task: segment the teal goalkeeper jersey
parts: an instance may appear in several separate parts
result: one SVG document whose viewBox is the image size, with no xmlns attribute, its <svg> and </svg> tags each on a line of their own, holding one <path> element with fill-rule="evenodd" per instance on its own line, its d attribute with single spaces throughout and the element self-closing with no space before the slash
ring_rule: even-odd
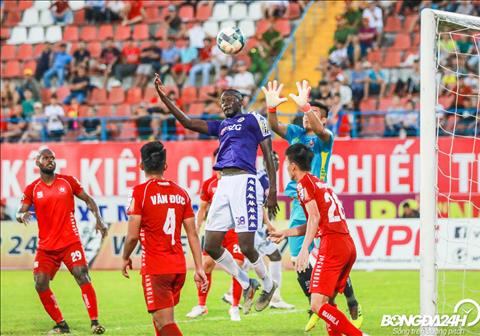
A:
<svg viewBox="0 0 480 336">
<path fill-rule="evenodd" d="M 306 130 L 302 127 L 292 124 L 288 124 L 285 139 L 288 141 L 289 145 L 300 143 L 306 145 L 314 154 L 311 173 L 320 178 L 321 181 L 327 182 L 327 176 L 329 164 L 333 146 L 334 138 L 333 134 L 330 130 L 326 130 L 330 133 L 330 140 L 326 142 L 322 141 L 317 135 L 307 135 Z M 290 222 L 299 222 L 306 223 L 306 217 L 297 199 L 297 182 L 293 181 L 290 181 L 285 189 L 285 195 L 294 198 L 291 210 Z"/>
</svg>

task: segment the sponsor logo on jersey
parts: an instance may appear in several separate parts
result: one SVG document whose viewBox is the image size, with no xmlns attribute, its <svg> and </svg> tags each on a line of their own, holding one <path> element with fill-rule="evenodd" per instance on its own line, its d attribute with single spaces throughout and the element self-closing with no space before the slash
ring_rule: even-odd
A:
<svg viewBox="0 0 480 336">
<path fill-rule="evenodd" d="M 242 129 L 242 125 L 240 124 L 232 124 L 234 125 L 229 125 L 224 127 L 220 132 L 220 136 L 224 135 L 226 132 L 233 131 L 241 131 Z"/>
<path fill-rule="evenodd" d="M 43 191 L 38 191 L 37 193 L 37 197 L 38 199 L 43 198 L 44 194 L 43 196 Z"/>
</svg>

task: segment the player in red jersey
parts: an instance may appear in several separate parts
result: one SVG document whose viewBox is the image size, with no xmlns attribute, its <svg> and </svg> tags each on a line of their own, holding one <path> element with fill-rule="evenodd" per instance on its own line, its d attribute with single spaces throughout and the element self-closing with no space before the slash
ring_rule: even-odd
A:
<svg viewBox="0 0 480 336">
<path fill-rule="evenodd" d="M 18 222 L 28 224 L 31 215 L 29 209 L 33 204 L 38 223 L 39 231 L 39 243 L 34 264 L 34 272 L 35 288 L 46 311 L 56 323 L 49 334 L 61 334 L 70 332 L 68 325 L 65 321 L 59 308 L 54 295 L 49 286 L 62 262 L 65 264 L 74 277 L 81 289 L 83 299 L 91 321 L 91 330 L 93 334 L 104 334 L 105 328 L 98 323 L 98 312 L 96 295 L 89 276 L 87 262 L 74 217 L 74 195 L 85 202 L 89 209 L 96 217 L 96 229 L 105 237 L 107 233 L 107 229 L 103 222 L 95 201 L 85 192 L 76 178 L 67 175 L 55 174 L 56 165 L 55 160 L 55 154 L 49 148 L 42 148 L 36 158 L 36 164 L 40 170 L 40 177 L 26 187 L 22 199 L 22 204 L 16 216 Z"/>
<path fill-rule="evenodd" d="M 132 269 L 132 262 L 130 256 L 140 239 L 142 247 L 141 269 L 143 289 L 148 312 L 152 314 L 156 336 L 163 335 L 174 336 L 182 334 L 174 320 L 174 307 L 178 304 L 180 297 L 180 292 L 184 284 L 186 275 L 186 264 L 181 239 L 182 224 L 185 229 L 195 264 L 195 272 L 194 279 L 197 285 L 201 290 L 206 291 L 208 284 L 207 278 L 203 270 L 200 244 L 195 225 L 195 219 L 189 195 L 186 191 L 173 182 L 163 178 L 163 173 L 167 167 L 166 160 L 166 150 L 161 142 L 156 141 L 145 144 L 141 149 L 141 167 L 144 171 L 148 180 L 144 183 L 134 187 L 129 211 L 128 232 L 123 253 L 123 263 L 122 274 L 129 279 L 128 268 Z"/>
<path fill-rule="evenodd" d="M 213 176 L 206 180 L 202 183 L 200 197 L 201 201 L 199 210 L 197 216 L 197 232 L 199 232 L 204 221 L 216 190 L 218 182 L 221 176 L 218 172 L 214 172 Z M 190 318 L 195 318 L 208 313 L 206 303 L 211 284 L 211 276 L 216 264 L 214 260 L 204 251 L 204 259 L 203 268 L 206 274 L 208 281 L 208 286 L 207 291 L 198 290 L 197 294 L 198 298 L 198 305 L 194 306 L 190 312 L 186 316 Z M 242 266 L 244 262 L 244 256 L 241 252 L 238 241 L 238 237 L 234 230 L 230 229 L 226 234 L 221 245 L 230 252 L 237 263 Z M 229 313 L 232 321 L 240 321 L 239 304 L 242 293 L 242 288 L 240 283 L 232 276 L 232 304 Z M 217 148 L 213 155 L 215 163 L 217 154 L 219 149 Z"/>
<path fill-rule="evenodd" d="M 313 154 L 304 144 L 296 144 L 289 147 L 286 152 L 288 171 L 291 178 L 297 182 L 297 194 L 307 218 L 307 224 L 278 232 L 272 232 L 271 236 L 277 241 L 290 236 L 306 235 L 296 263 L 296 271 L 301 272 L 307 268 L 309 261 L 309 247 L 315 238 L 321 238 L 318 255 L 310 282 L 311 304 L 311 310 L 326 322 L 328 334 L 332 336 L 359 336 L 364 335 L 359 329 L 355 327 L 341 311 L 337 309 L 334 300 L 338 293 L 343 293 L 349 274 L 356 258 L 356 249 L 348 230 L 344 211 L 342 205 L 331 188 L 310 173 Z"/>
</svg>

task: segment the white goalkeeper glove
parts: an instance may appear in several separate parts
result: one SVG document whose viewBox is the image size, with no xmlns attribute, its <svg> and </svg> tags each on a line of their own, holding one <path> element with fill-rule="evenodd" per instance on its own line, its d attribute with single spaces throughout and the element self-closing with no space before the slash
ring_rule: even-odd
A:
<svg viewBox="0 0 480 336">
<path fill-rule="evenodd" d="M 287 101 L 287 97 L 280 97 L 280 93 L 283 87 L 283 84 L 278 85 L 278 83 L 275 79 L 272 84 L 270 80 L 267 85 L 268 89 L 262 86 L 262 90 L 265 95 L 266 102 L 267 108 L 272 109 L 276 108 L 279 105 Z"/>
<path fill-rule="evenodd" d="M 302 83 L 298 82 L 296 82 L 297 87 L 298 91 L 298 95 L 295 95 L 292 93 L 289 95 L 293 101 L 294 101 L 301 111 L 306 112 L 310 111 L 309 97 L 310 95 L 311 88 L 306 80 L 303 80 Z"/>
</svg>

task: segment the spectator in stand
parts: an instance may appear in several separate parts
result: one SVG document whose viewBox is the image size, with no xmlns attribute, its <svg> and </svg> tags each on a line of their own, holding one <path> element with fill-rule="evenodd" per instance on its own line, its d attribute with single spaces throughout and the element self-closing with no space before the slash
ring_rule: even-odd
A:
<svg viewBox="0 0 480 336">
<path fill-rule="evenodd" d="M 106 5 L 105 0 L 86 0 L 84 10 L 85 8 L 85 18 L 87 22 L 87 23 L 91 24 L 102 23 L 105 21 L 106 17 Z"/>
<path fill-rule="evenodd" d="M 204 46 L 199 52 L 198 62 L 194 64 L 190 71 L 189 78 L 189 86 L 195 86 L 196 82 L 196 78 L 199 73 L 202 75 L 201 86 L 207 86 L 210 82 L 210 74 L 212 67 L 211 59 L 212 55 L 212 42 L 210 38 L 205 38 L 203 42 Z"/>
<path fill-rule="evenodd" d="M 87 113 L 84 120 L 81 123 L 81 135 L 76 140 L 83 141 L 92 141 L 100 139 L 101 131 L 101 120 L 97 116 L 96 110 L 94 107 L 90 107 L 87 109 Z"/>
<path fill-rule="evenodd" d="M 362 49 L 360 41 L 359 35 L 350 35 L 348 39 L 347 46 L 347 54 L 350 64 L 355 64 L 360 62 L 362 58 L 366 57 L 366 49 Z M 364 54 L 361 53 L 364 52 Z"/>
<path fill-rule="evenodd" d="M 380 98 L 384 96 L 387 84 L 386 80 L 387 78 L 385 72 L 382 70 L 379 62 L 374 62 L 372 69 L 368 72 L 368 76 L 364 91 L 365 93 L 365 99 L 367 99 L 370 94 L 376 95 L 378 94 Z"/>
<path fill-rule="evenodd" d="M 101 52 L 100 57 L 100 61 L 101 65 L 100 68 L 106 72 L 104 72 L 105 80 L 105 86 L 109 77 L 114 70 L 119 61 L 120 56 L 121 54 L 119 50 L 115 45 L 113 38 L 109 38 L 104 48 Z"/>
<path fill-rule="evenodd" d="M 22 102 L 21 101 L 22 111 L 22 117 L 26 119 L 30 118 L 33 115 L 34 111 L 34 105 L 36 102 L 31 91 L 27 89 L 27 90 L 24 91 L 24 98 Z"/>
<path fill-rule="evenodd" d="M 269 0 L 271 1 L 266 1 L 262 3 L 262 8 L 264 15 L 265 19 L 273 19 L 282 18 L 285 14 L 287 10 L 289 4 L 288 1 L 282 0 Z"/>
<path fill-rule="evenodd" d="M 1 104 L 2 108 L 6 108 L 11 107 L 20 101 L 20 97 L 18 93 L 14 88 L 13 83 L 9 80 L 3 80 L 5 81 L 1 81 L 2 88 L 1 89 Z"/>
<path fill-rule="evenodd" d="M 22 109 L 21 105 L 17 104 L 13 108 L 9 116 L 6 132 L 2 132 L 1 136 L 2 142 L 17 142 L 21 139 L 23 132 L 26 127 L 26 123 L 22 116 Z"/>
<path fill-rule="evenodd" d="M 210 120 L 214 119 L 218 117 L 220 118 L 222 114 L 222 109 L 221 109 L 219 97 L 220 97 L 221 93 L 214 92 L 213 94 L 209 95 L 211 97 L 205 101 L 206 105 L 203 113 L 202 116 L 203 119 Z"/>
<path fill-rule="evenodd" d="M 161 60 L 162 50 L 158 47 L 151 41 L 147 41 L 145 47 L 141 50 L 140 59 L 140 63 L 137 68 L 136 73 L 136 77 L 134 85 L 135 87 L 139 87 L 143 89 L 147 85 L 151 78 L 153 71 L 158 72 L 160 68 L 160 64 Z"/>
<path fill-rule="evenodd" d="M 358 35 L 360 43 L 361 53 L 361 57 L 365 56 L 374 46 L 374 42 L 376 38 L 377 34 L 376 29 L 371 27 L 370 26 L 368 17 L 363 17 L 362 20 L 362 24 L 359 30 L 359 34 Z"/>
<path fill-rule="evenodd" d="M 250 56 L 251 64 L 249 70 L 252 73 L 256 76 L 262 78 L 266 75 L 270 67 L 269 60 L 267 52 L 262 43 L 260 43 L 255 47 L 251 48 L 248 52 L 249 58 Z"/>
<path fill-rule="evenodd" d="M 455 133 L 459 135 L 470 136 L 478 136 L 480 131 L 480 118 L 479 112 L 476 107 L 473 103 L 471 97 L 464 97 L 462 104 L 459 108 L 458 112 L 460 115 L 458 119 L 456 128 Z"/>
<path fill-rule="evenodd" d="M 61 43 L 58 47 L 58 51 L 54 54 L 52 67 L 47 71 L 45 73 L 43 77 L 45 87 L 50 88 L 51 86 L 51 80 L 54 75 L 57 79 L 57 87 L 62 86 L 64 83 L 65 73 L 72 60 L 72 56 L 69 55 L 66 51 L 66 47 L 67 47 L 65 43 Z"/>
<path fill-rule="evenodd" d="M 243 61 L 238 61 L 237 66 L 237 72 L 233 78 L 232 88 L 237 90 L 244 95 L 250 96 L 255 88 L 255 82 L 253 74 L 247 70 L 247 64 Z"/>
<path fill-rule="evenodd" d="M 398 137 L 400 132 L 401 126 L 405 113 L 405 108 L 402 103 L 398 95 L 394 95 L 391 103 L 389 107 L 385 116 L 385 126 L 384 137 Z"/>
<path fill-rule="evenodd" d="M 218 96 L 220 94 L 225 90 L 232 87 L 233 83 L 233 79 L 229 74 L 229 67 L 225 65 L 221 66 L 221 67 L 216 79 L 214 85 L 217 91 Z"/>
<path fill-rule="evenodd" d="M 86 72 L 85 66 L 79 66 L 74 73 L 70 86 L 70 93 L 65 99 L 63 103 L 69 105 L 74 97 L 79 104 L 83 104 L 86 100 L 88 94 L 88 90 L 90 85 L 90 79 Z"/>
<path fill-rule="evenodd" d="M 466 34 L 460 34 L 459 39 L 455 40 L 458 52 L 463 54 L 472 53 L 473 55 L 473 38 L 469 36 Z"/>
<path fill-rule="evenodd" d="M 144 103 L 137 106 L 134 116 L 138 136 L 140 140 L 150 140 L 154 139 L 154 131 L 152 127 L 152 117 L 148 112 Z"/>
<path fill-rule="evenodd" d="M 337 18 L 337 28 L 334 34 L 334 39 L 336 43 L 346 43 L 351 35 L 355 35 L 358 33 L 358 29 L 356 26 L 354 27 L 347 25 L 347 21 L 345 17 L 341 16 Z"/>
<path fill-rule="evenodd" d="M 346 26 L 350 28 L 356 29 L 360 26 L 362 18 L 362 12 L 358 7 L 358 2 L 349 0 L 350 1 L 345 1 L 346 9 L 344 15 L 343 15 L 346 20 Z"/>
<path fill-rule="evenodd" d="M 124 12 L 125 4 L 123 0 L 108 0 L 107 5 L 106 12 L 105 10 L 106 17 L 106 21 L 109 22 L 120 21 Z"/>
<path fill-rule="evenodd" d="M 399 79 L 395 85 L 395 89 L 394 90 L 395 94 L 402 96 L 406 94 L 416 94 L 420 92 L 420 78 L 419 63 L 418 59 L 414 61 L 411 74 L 410 72 L 406 81 Z"/>
<path fill-rule="evenodd" d="M 125 5 L 123 13 L 123 18 L 122 25 L 130 25 L 142 22 L 145 16 L 145 11 L 143 7 L 143 3 L 142 0 L 137 0 L 133 1 L 129 1 L 125 2 Z"/>
<path fill-rule="evenodd" d="M 212 51 L 212 59 L 211 61 L 215 69 L 215 74 L 218 74 L 220 70 L 221 66 L 226 66 L 231 69 L 233 63 L 233 59 L 232 56 L 226 54 L 221 51 L 216 44 L 215 45 Z"/>
<path fill-rule="evenodd" d="M 18 87 L 17 86 L 17 91 L 20 97 L 20 99 L 24 99 L 24 93 L 26 90 L 30 90 L 32 94 L 34 100 L 39 101 L 41 98 L 41 88 L 39 82 L 33 77 L 33 73 L 32 69 L 28 68 L 25 68 L 23 73 L 24 75 L 23 79 L 23 83 Z"/>
<path fill-rule="evenodd" d="M 34 105 L 34 113 L 31 117 L 26 130 L 22 135 L 20 142 L 24 143 L 29 142 L 38 142 L 42 140 L 42 136 L 44 127 L 45 118 L 43 114 L 43 108 L 41 102 L 36 102 Z"/>
<path fill-rule="evenodd" d="M 45 48 L 40 55 L 36 62 L 35 78 L 39 81 L 42 79 L 46 71 L 51 68 L 51 67 L 53 63 L 53 56 L 54 54 L 53 49 L 53 45 L 49 43 L 45 44 Z"/>
<path fill-rule="evenodd" d="M 403 211 L 402 218 L 419 218 L 420 216 L 419 211 L 411 208 L 409 202 L 405 202 L 402 208 L 403 208 Z"/>
<path fill-rule="evenodd" d="M 180 50 L 176 47 L 175 43 L 175 39 L 172 37 L 168 37 L 168 44 L 166 48 L 162 50 L 161 61 L 160 76 L 162 82 L 165 82 L 166 77 L 171 71 L 172 66 L 178 62 L 180 58 Z"/>
<path fill-rule="evenodd" d="M 198 50 L 195 48 L 189 45 L 189 40 L 187 36 L 183 38 L 185 46 L 180 49 L 180 63 L 173 65 L 171 75 L 175 82 L 178 86 L 182 86 L 187 76 L 193 65 L 193 63 L 198 56 Z"/>
<path fill-rule="evenodd" d="M 193 27 L 189 29 L 187 33 L 189 38 L 190 44 L 192 46 L 198 49 L 200 49 L 204 48 L 205 40 L 206 39 L 208 39 L 204 30 L 200 22 L 201 21 L 195 21 Z"/>
<path fill-rule="evenodd" d="M 164 19 L 165 23 L 169 26 L 168 27 L 167 33 L 168 37 L 176 37 L 181 34 L 182 28 L 182 20 L 178 14 L 178 12 L 177 8 L 173 5 L 169 5 L 168 8 L 168 12 Z"/>
<path fill-rule="evenodd" d="M 85 66 L 87 70 L 88 69 L 91 58 L 91 54 L 89 50 L 88 50 L 84 41 L 80 41 L 78 47 L 78 48 L 73 54 L 74 63 L 74 67 L 83 66 Z"/>
<path fill-rule="evenodd" d="M 419 119 L 418 121 L 419 114 L 416 108 L 416 104 L 414 100 L 410 99 L 406 103 L 405 108 L 406 114 L 404 118 L 402 126 L 403 130 L 401 133 L 401 137 L 403 138 L 406 136 L 419 136 Z"/>
<path fill-rule="evenodd" d="M 52 15 L 54 23 L 58 25 L 62 25 L 71 24 L 73 21 L 73 13 L 69 5 L 68 0 L 55 0 L 50 6 L 50 8 Z"/>
<path fill-rule="evenodd" d="M 340 65 L 340 67 L 344 68 L 348 67 L 349 63 L 348 53 L 345 44 L 344 44 L 340 42 L 336 42 L 335 46 L 330 49 L 329 55 L 328 59 L 330 63 L 336 64 Z"/>
<path fill-rule="evenodd" d="M 378 6 L 376 1 L 367 1 L 368 5 L 363 11 L 362 18 L 368 18 L 369 27 L 375 29 L 378 43 L 379 43 L 383 32 L 383 14 L 382 9 Z"/>
<path fill-rule="evenodd" d="M 45 109 L 45 116 L 47 119 L 47 135 L 51 141 L 61 141 L 64 134 L 65 134 L 63 117 L 65 117 L 64 111 L 62 107 L 58 102 L 57 95 L 53 93 L 50 99 L 50 103 Z"/>
<path fill-rule="evenodd" d="M 358 109 L 359 102 L 360 102 L 364 95 L 364 91 L 367 80 L 367 73 L 360 62 L 356 62 L 354 65 L 354 69 L 350 72 L 350 77 L 349 81 L 352 92 L 354 104 L 354 109 Z"/>
<path fill-rule="evenodd" d="M 329 83 L 325 80 L 321 80 L 318 85 L 318 87 L 313 89 L 311 95 L 312 100 L 313 100 L 326 106 L 331 106 L 332 100 L 332 95 L 330 90 Z"/>
<path fill-rule="evenodd" d="M 340 108 L 346 107 L 350 107 L 351 106 L 352 98 L 352 90 L 349 86 L 342 83 L 342 81 L 335 79 L 332 84 L 331 93 L 332 95 L 336 95 L 338 94 L 340 99 L 339 104 L 340 104 Z"/>
<path fill-rule="evenodd" d="M 282 49 L 284 44 L 282 35 L 279 31 L 275 29 L 274 21 L 269 21 L 269 25 L 267 30 L 262 34 L 262 38 L 260 41 L 263 46 L 268 54 L 268 57 L 274 57 L 279 54 Z"/>
<path fill-rule="evenodd" d="M 440 40 L 438 44 L 440 51 L 439 55 L 440 59 L 441 62 L 448 59 L 450 55 L 454 54 L 456 50 L 456 44 L 455 42 L 448 33 L 442 33 L 444 34 L 440 34 Z"/>
<path fill-rule="evenodd" d="M 138 65 L 140 61 L 140 57 L 141 51 L 136 42 L 133 41 L 133 39 L 129 39 L 124 46 L 121 53 L 121 57 L 119 63 L 115 66 L 114 75 L 115 73 L 115 78 L 122 82 L 125 77 L 131 76 L 135 73 Z"/>
<path fill-rule="evenodd" d="M 71 100 L 69 105 L 67 105 L 65 111 L 64 109 L 65 115 L 68 119 L 68 125 L 67 123 L 68 130 L 74 130 L 78 129 L 80 125 L 78 120 L 80 108 L 80 104 L 74 96 Z"/>
<path fill-rule="evenodd" d="M 8 221 L 12 220 L 12 219 L 8 213 L 6 211 L 6 204 L 7 206 L 6 200 L 7 199 L 4 198 L 0 199 L 0 221 Z M 0 8 L 3 8 L 3 4 L 2 5 L 1 3 Z M 0 20 L 1 22 L 1 17 Z"/>
</svg>

